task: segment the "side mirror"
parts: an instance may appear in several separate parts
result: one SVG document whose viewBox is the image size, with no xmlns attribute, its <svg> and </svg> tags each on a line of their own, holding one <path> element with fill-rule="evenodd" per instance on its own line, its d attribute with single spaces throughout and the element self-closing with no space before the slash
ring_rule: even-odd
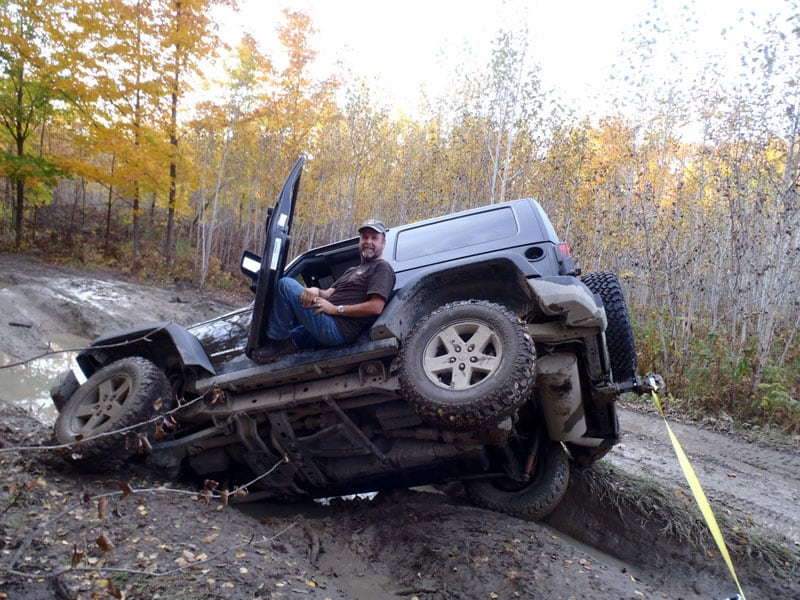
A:
<svg viewBox="0 0 800 600">
<path fill-rule="evenodd" d="M 261 266 L 261 257 L 249 251 L 245 250 L 242 256 L 240 264 L 240 268 L 243 273 L 254 280 L 258 278 Z"/>
</svg>

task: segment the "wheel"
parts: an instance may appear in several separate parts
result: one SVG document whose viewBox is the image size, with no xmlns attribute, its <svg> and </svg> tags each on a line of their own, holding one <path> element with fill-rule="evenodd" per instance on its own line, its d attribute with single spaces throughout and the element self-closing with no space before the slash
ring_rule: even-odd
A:
<svg viewBox="0 0 800 600">
<path fill-rule="evenodd" d="M 451 429 L 467 429 L 498 422 L 512 413 L 528 399 L 533 388 L 535 371 L 535 350 L 525 325 L 505 307 L 485 301 L 470 300 L 446 304 L 420 320 L 404 341 L 400 353 L 399 377 L 401 394 L 427 422 Z"/>
<path fill-rule="evenodd" d="M 556 442 L 548 442 L 542 446 L 536 454 L 536 460 L 530 481 L 520 482 L 507 477 L 468 480 L 464 482 L 466 495 L 476 505 L 513 516 L 533 520 L 539 520 L 550 514 L 564 497 L 569 481 L 569 458 L 563 446 Z"/>
<path fill-rule="evenodd" d="M 582 277 L 582 281 L 590 290 L 600 296 L 607 315 L 606 341 L 610 357 L 613 380 L 619 382 L 635 380 L 637 369 L 637 362 L 634 337 L 624 296 L 619 280 L 611 271 L 599 271 Z"/>
<path fill-rule="evenodd" d="M 110 364 L 93 374 L 64 404 L 55 424 L 55 436 L 60 443 L 67 444 L 80 442 L 69 456 L 70 460 L 80 465 L 90 465 L 93 469 L 102 468 L 111 469 L 119 467 L 126 459 L 137 452 L 136 444 L 126 444 L 127 434 L 136 429 L 128 429 L 147 420 L 159 411 L 161 402 L 167 404 L 170 392 L 167 380 L 163 372 L 151 362 L 141 357 L 127 357 Z M 125 432 L 110 434 L 125 428 Z"/>
<path fill-rule="evenodd" d="M 67 371 L 60 376 L 50 390 L 50 394 L 57 411 L 60 413 L 63 407 L 75 391 L 79 388 L 79 384 L 75 375 L 72 371 Z"/>
</svg>

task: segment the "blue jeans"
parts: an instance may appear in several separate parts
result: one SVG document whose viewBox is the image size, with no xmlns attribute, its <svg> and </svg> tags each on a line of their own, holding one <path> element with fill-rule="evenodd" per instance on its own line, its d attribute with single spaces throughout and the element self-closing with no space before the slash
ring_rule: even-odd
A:
<svg viewBox="0 0 800 600">
<path fill-rule="evenodd" d="M 311 348 L 317 346 L 335 346 L 343 344 L 344 340 L 333 318 L 325 313 L 314 314 L 316 308 L 304 308 L 300 303 L 300 296 L 304 288 L 299 282 L 292 278 L 284 277 L 278 281 L 277 290 L 270 316 L 268 328 L 268 337 L 274 340 L 284 340 L 290 338 L 301 348 Z"/>
</svg>

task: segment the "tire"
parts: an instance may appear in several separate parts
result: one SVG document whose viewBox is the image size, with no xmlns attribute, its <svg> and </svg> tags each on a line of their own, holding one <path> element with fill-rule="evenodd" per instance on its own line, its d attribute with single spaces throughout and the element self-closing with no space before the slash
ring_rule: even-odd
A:
<svg viewBox="0 0 800 600">
<path fill-rule="evenodd" d="M 403 342 L 399 359 L 399 378 L 401 394 L 425 421 L 450 429 L 463 430 L 495 423 L 510 415 L 530 397 L 535 375 L 535 350 L 526 326 L 504 306 L 484 301 L 471 300 L 450 303 L 439 308 L 421 320 Z"/>
<path fill-rule="evenodd" d="M 583 277 L 582 281 L 592 292 L 600 296 L 607 316 L 606 341 L 610 358 L 613 381 L 617 382 L 632 381 L 636 379 L 637 365 L 634 337 L 622 288 L 617 277 L 610 271 L 599 271 Z"/>
<path fill-rule="evenodd" d="M 569 458 L 561 443 L 549 442 L 542 445 L 537 455 L 536 464 L 530 481 L 524 483 L 515 481 L 507 477 L 468 480 L 464 482 L 467 497 L 478 506 L 517 517 L 532 520 L 539 520 L 550 514 L 562 500 L 568 487 L 570 470 Z"/>
<path fill-rule="evenodd" d="M 170 389 L 164 373 L 150 361 L 140 357 L 127 357 L 110 364 L 93 374 L 65 403 L 55 423 L 55 436 L 61 444 L 71 444 L 78 442 L 69 456 L 70 461 L 81 466 L 89 466 L 93 469 L 116 469 L 128 458 L 137 452 L 137 444 L 126 444 L 127 438 L 134 429 L 119 434 L 101 435 L 134 426 L 147 420 L 160 410 L 159 399 L 168 404 Z"/>
<path fill-rule="evenodd" d="M 60 413 L 63 407 L 69 399 L 80 386 L 75 375 L 72 371 L 67 371 L 61 375 L 53 386 L 51 387 L 50 394 L 57 411 Z"/>
</svg>

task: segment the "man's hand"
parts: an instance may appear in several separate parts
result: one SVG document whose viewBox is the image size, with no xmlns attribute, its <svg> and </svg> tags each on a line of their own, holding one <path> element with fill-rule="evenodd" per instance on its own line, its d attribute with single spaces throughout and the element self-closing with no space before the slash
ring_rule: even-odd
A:
<svg viewBox="0 0 800 600">
<path fill-rule="evenodd" d="M 305 308 L 311 308 L 316 306 L 316 300 L 321 299 L 320 289 L 316 287 L 310 287 L 304 289 L 301 293 L 300 297 L 300 301 L 301 305 Z"/>
<path fill-rule="evenodd" d="M 316 302 L 318 300 L 324 300 L 330 297 L 335 290 L 335 288 L 329 288 L 325 290 L 322 290 L 316 287 L 308 287 L 301 292 L 300 299 L 301 306 L 305 308 L 312 308 L 318 306 Z"/>
<path fill-rule="evenodd" d="M 315 309 L 314 314 L 318 314 L 323 313 L 331 315 L 337 314 L 338 307 L 334 305 L 330 302 L 323 298 L 319 297 L 314 300 L 313 305 Z"/>
</svg>

